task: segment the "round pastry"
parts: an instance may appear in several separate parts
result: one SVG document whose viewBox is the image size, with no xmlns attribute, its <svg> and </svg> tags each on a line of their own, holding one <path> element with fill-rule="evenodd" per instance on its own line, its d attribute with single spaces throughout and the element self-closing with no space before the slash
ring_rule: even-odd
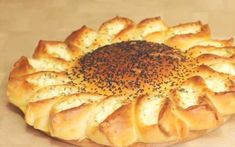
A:
<svg viewBox="0 0 235 147">
<path fill-rule="evenodd" d="M 235 112 L 235 93 L 234 89 L 235 71 L 235 49 L 232 45 L 233 39 L 223 40 L 212 40 L 208 25 L 204 25 L 200 22 L 191 22 L 169 27 L 159 17 L 146 19 L 137 24 L 128 18 L 116 17 L 102 24 L 100 28 L 96 31 L 85 26 L 74 32 L 64 41 L 39 41 L 32 58 L 21 57 L 14 65 L 9 77 L 7 92 L 10 102 L 20 108 L 25 115 L 25 121 L 36 129 L 43 131 L 49 135 L 67 142 L 81 146 L 159 146 L 167 146 L 197 137 L 219 127 Z"/>
</svg>

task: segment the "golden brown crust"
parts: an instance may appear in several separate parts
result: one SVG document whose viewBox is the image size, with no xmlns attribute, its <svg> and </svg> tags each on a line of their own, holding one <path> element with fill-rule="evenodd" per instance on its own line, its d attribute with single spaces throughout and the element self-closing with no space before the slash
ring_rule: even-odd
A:
<svg viewBox="0 0 235 147">
<path fill-rule="evenodd" d="M 117 146 L 124 146 L 129 145 L 136 141 L 137 137 L 136 135 L 137 135 L 135 128 L 135 119 L 132 114 L 133 114 L 134 108 L 134 103 L 130 103 L 130 104 L 125 105 L 118 109 L 111 115 L 103 121 L 100 125 L 100 129 L 106 136 L 112 145 Z"/>
<path fill-rule="evenodd" d="M 14 65 L 12 70 L 11 70 L 9 78 L 10 77 L 15 77 L 19 76 L 18 77 L 28 74 L 34 73 L 35 71 L 35 70 L 29 62 L 27 58 L 28 57 L 22 56 Z"/>
<path fill-rule="evenodd" d="M 174 46 L 173 47 L 181 49 L 183 51 L 184 51 L 189 48 L 195 45 L 199 42 L 206 40 L 210 38 L 210 33 L 209 26 L 207 25 L 203 25 L 200 31 L 201 32 L 198 32 L 194 34 L 190 33 L 190 34 L 177 35 L 173 37 L 172 37 L 166 41 L 166 44 L 170 46 Z"/>
<path fill-rule="evenodd" d="M 64 42 L 56 41 L 44 41 L 40 40 L 37 47 L 36 48 L 34 54 L 33 53 L 33 58 L 37 59 L 44 58 L 55 58 L 57 59 L 69 61 L 72 60 L 73 56 L 73 54 L 69 51 L 68 50 L 68 46 Z"/>
<path fill-rule="evenodd" d="M 83 51 L 81 52 L 86 52 L 90 51 L 88 49 L 89 47 L 95 39 L 97 35 L 97 33 L 93 30 L 92 29 L 85 26 L 82 27 L 78 30 L 73 32 L 72 34 L 67 37 L 65 41 L 69 46 L 73 46 L 77 48 L 77 49 Z"/>
<path fill-rule="evenodd" d="M 143 20 L 136 24 L 131 20 L 123 17 L 116 17 L 103 23 L 97 31 L 85 26 L 74 32 L 63 41 L 40 41 L 36 48 L 32 58 L 22 57 L 15 63 L 9 75 L 8 88 L 7 92 L 10 102 L 20 108 L 25 114 L 25 119 L 28 124 L 54 137 L 73 144 L 81 146 L 124 146 L 137 147 L 166 146 L 188 140 L 202 135 L 217 128 L 227 120 L 227 118 L 235 113 L 235 75 L 233 39 L 221 40 L 212 40 L 208 24 L 202 24 L 201 21 L 181 24 L 169 27 L 164 23 L 160 17 L 154 17 Z M 147 57 L 135 63 L 140 65 L 147 62 L 146 60 L 158 56 L 177 59 L 178 62 L 166 63 L 165 58 L 158 63 L 152 62 L 147 68 L 167 66 L 161 70 L 157 70 L 156 74 L 150 77 L 158 76 L 168 79 L 175 80 L 176 85 L 172 84 L 165 85 L 162 83 L 171 83 L 159 78 L 155 84 L 163 87 L 162 91 L 169 94 L 162 94 L 157 89 L 155 93 L 147 90 L 147 92 L 130 97 L 117 95 L 121 93 L 115 90 L 116 95 L 93 91 L 86 91 L 80 82 L 74 82 L 80 77 L 72 78 L 69 71 L 79 70 L 84 67 L 76 62 L 84 57 L 91 56 L 99 51 L 97 48 L 107 45 L 110 46 L 103 47 L 118 55 L 118 52 L 114 52 L 115 43 L 121 42 L 121 48 L 132 47 L 132 52 L 127 52 L 127 56 L 134 52 L 133 46 L 129 45 L 125 46 L 124 40 L 128 43 L 139 42 L 132 40 L 148 41 L 147 44 L 162 43 L 167 44 L 172 52 L 167 52 L 165 47 L 162 54 L 159 50 L 153 54 L 156 56 L 145 55 Z M 121 57 L 113 56 L 93 56 L 102 59 L 111 59 L 113 60 L 105 63 L 111 65 L 114 59 L 118 58 L 123 59 L 124 53 Z M 145 69 L 137 70 L 132 67 L 135 73 L 145 71 L 149 74 L 152 73 Z M 171 70 L 171 66 L 177 67 L 179 64 L 181 72 L 177 72 L 175 68 Z M 135 46 L 143 51 L 145 46 Z M 129 93 L 129 90 L 125 90 L 121 87 L 124 93 Z M 192 72 L 186 72 L 187 69 L 192 69 Z M 184 56 L 193 60 L 185 60 Z M 91 84 L 90 89 L 96 88 Z M 97 76 L 97 74 L 92 74 L 91 77 Z M 100 68 L 98 65 L 92 67 Z M 111 76 L 106 76 L 105 79 L 109 78 Z M 97 50 L 92 53 L 87 53 L 92 51 Z M 87 60 L 91 62 L 96 60 Z M 129 79 L 122 78 L 126 81 Z M 146 89 L 150 88 L 145 85 Z M 149 49 L 153 48 L 148 46 Z"/>
<path fill-rule="evenodd" d="M 155 31 L 150 33 L 143 38 L 148 41 L 162 43 L 166 42 L 169 38 L 174 37 L 176 35 L 183 35 L 192 33 L 194 34 L 201 31 L 202 27 L 202 26 L 201 22 L 197 21 L 199 22 L 194 22 L 181 24 L 167 28 L 164 30 Z"/>
<path fill-rule="evenodd" d="M 129 26 L 134 25 L 134 22 L 131 20 L 127 18 L 123 17 L 116 16 L 115 18 L 114 16 L 114 18 L 107 21 L 102 24 L 99 29 L 99 33 L 111 35 L 109 36 L 112 36 L 116 34 L 125 28 Z M 114 28 L 116 27 L 118 26 L 118 28 Z"/>
<path fill-rule="evenodd" d="M 198 131 L 190 132 L 190 133 L 187 138 L 182 139 L 184 140 L 178 141 L 171 141 L 164 143 L 149 143 L 147 144 L 142 142 L 138 142 L 133 144 L 127 147 L 156 147 L 156 146 L 159 147 L 166 147 L 171 146 L 177 144 L 183 143 L 190 140 L 197 138 L 210 132 L 214 130 L 209 130 L 205 131 L 205 130 L 203 131 Z M 62 141 L 67 142 L 71 144 L 83 147 L 106 147 L 108 146 L 98 144 L 91 141 L 87 139 L 85 139 L 81 141 L 68 141 L 64 140 Z"/>
<path fill-rule="evenodd" d="M 235 48 L 233 46 L 227 47 L 222 47 L 206 46 L 202 46 L 198 45 L 200 46 L 194 46 L 194 47 L 189 49 L 187 52 L 189 54 L 193 57 L 194 57 L 194 58 L 199 56 L 203 54 L 209 54 L 221 56 L 222 55 L 224 57 L 230 57 L 234 55 L 235 53 Z"/>
</svg>

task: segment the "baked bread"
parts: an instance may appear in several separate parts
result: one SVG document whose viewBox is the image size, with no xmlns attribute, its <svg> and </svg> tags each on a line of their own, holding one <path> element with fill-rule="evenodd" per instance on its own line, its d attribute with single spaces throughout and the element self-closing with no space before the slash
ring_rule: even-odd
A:
<svg viewBox="0 0 235 147">
<path fill-rule="evenodd" d="M 160 17 L 146 19 L 137 24 L 128 18 L 116 17 L 102 24 L 100 28 L 96 31 L 85 26 L 74 32 L 64 41 L 40 41 L 31 58 L 21 57 L 14 65 L 9 77 L 7 92 L 10 102 L 20 108 L 25 115 L 25 121 L 36 129 L 43 131 L 49 135 L 67 142 L 81 146 L 166 146 L 194 138 L 217 128 L 235 113 L 235 93 L 234 89 L 235 63 L 235 49 L 232 45 L 234 39 L 222 40 L 212 40 L 208 24 L 204 25 L 200 21 L 181 24 L 169 27 L 164 23 Z"/>
</svg>

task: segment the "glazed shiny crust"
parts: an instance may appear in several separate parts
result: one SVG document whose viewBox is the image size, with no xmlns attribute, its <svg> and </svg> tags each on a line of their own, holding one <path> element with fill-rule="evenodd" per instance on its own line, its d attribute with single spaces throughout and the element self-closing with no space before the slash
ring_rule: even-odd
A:
<svg viewBox="0 0 235 147">
<path fill-rule="evenodd" d="M 20 108 L 25 115 L 25 121 L 36 129 L 46 132 L 49 135 L 70 143 L 83 146 L 153 146 L 157 145 L 166 146 L 170 144 L 177 143 L 199 136 L 218 127 L 225 122 L 227 118 L 235 113 L 235 93 L 234 88 L 235 64 L 235 47 L 232 46 L 233 39 L 221 40 L 217 40 L 211 39 L 211 34 L 208 25 L 204 25 L 200 21 L 180 24 L 175 26 L 167 26 L 160 17 L 150 18 L 143 20 L 137 24 L 128 18 L 120 17 L 116 17 L 102 24 L 98 31 L 92 29 L 84 26 L 70 35 L 63 41 L 40 41 L 31 58 L 22 56 L 15 64 L 9 75 L 8 87 L 7 92 L 10 102 Z M 163 43 L 169 46 L 177 49 L 198 61 L 198 65 L 195 72 L 188 77 L 180 86 L 174 89 L 169 97 L 165 97 L 153 95 L 143 95 L 135 98 L 130 101 L 124 96 L 113 95 L 109 96 L 100 95 L 96 93 L 83 93 L 79 91 L 68 76 L 67 72 L 73 67 L 74 60 L 102 46 L 129 40 L 144 40 L 148 42 Z"/>
</svg>

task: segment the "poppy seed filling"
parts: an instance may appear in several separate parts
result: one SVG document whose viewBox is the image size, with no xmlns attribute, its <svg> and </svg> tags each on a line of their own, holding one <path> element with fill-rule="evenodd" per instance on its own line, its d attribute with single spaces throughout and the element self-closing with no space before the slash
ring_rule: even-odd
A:
<svg viewBox="0 0 235 147">
<path fill-rule="evenodd" d="M 75 84 L 82 86 L 85 91 L 93 93 L 97 93 L 107 95 L 124 95 L 128 93 L 140 95 L 153 93 L 158 94 L 178 86 L 194 71 L 195 61 L 178 50 L 163 44 L 154 43 L 143 41 L 128 41 L 104 46 L 99 48 L 92 52 L 85 55 L 76 61 L 71 72 L 71 77 Z"/>
</svg>

